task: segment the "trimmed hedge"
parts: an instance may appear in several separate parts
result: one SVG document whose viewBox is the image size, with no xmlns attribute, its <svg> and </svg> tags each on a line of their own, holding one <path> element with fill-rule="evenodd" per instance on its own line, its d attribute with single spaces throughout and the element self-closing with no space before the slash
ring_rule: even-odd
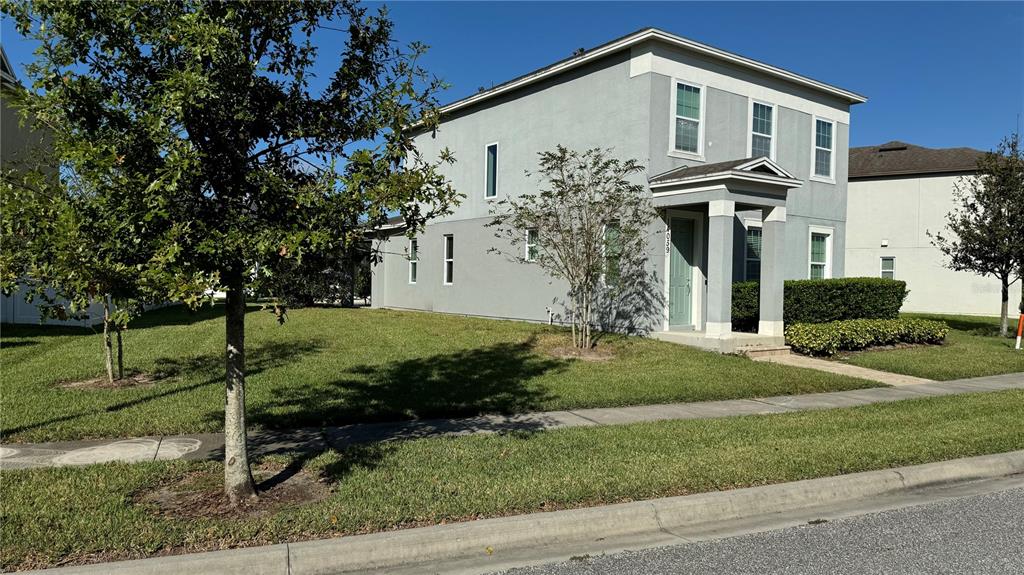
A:
<svg viewBox="0 0 1024 575">
<path fill-rule="evenodd" d="M 901 343 L 916 344 L 924 343 L 931 344 L 942 343 L 950 329 L 944 322 L 931 320 L 903 318 L 905 319 L 862 319 L 838 321 L 826 323 L 798 323 L 787 326 L 785 330 L 786 342 L 797 352 L 808 355 L 832 355 L 841 350 L 849 351 L 862 349 L 873 346 L 890 345 Z"/>
<path fill-rule="evenodd" d="M 784 322 L 788 325 L 799 323 L 820 323 L 856 319 L 895 319 L 908 293 L 905 282 L 897 280 L 867 277 L 855 277 L 814 280 L 789 280 L 784 283 Z M 732 314 L 733 329 L 739 331 L 756 330 L 759 312 L 759 283 L 755 281 L 733 283 Z"/>
</svg>

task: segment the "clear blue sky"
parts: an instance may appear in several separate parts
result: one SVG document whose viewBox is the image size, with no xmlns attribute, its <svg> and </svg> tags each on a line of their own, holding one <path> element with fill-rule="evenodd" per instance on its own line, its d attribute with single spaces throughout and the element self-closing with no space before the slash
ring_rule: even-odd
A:
<svg viewBox="0 0 1024 575">
<path fill-rule="evenodd" d="M 423 64 L 452 85 L 441 101 L 454 100 L 569 56 L 576 48 L 589 48 L 644 27 L 653 26 L 866 95 L 870 101 L 852 108 L 851 146 L 870 145 L 897 139 L 932 147 L 968 146 L 988 150 L 1017 126 L 1018 116 L 1024 117 L 1024 2 L 988 3 L 915 2 L 911 3 L 668 3 L 389 2 L 388 7 L 400 42 L 421 41 L 432 47 Z M 6 19 L 1 30 L 4 45 L 16 68 L 31 58 L 32 47 L 18 37 Z M 322 57 L 331 54 L 330 38 L 325 36 Z"/>
</svg>

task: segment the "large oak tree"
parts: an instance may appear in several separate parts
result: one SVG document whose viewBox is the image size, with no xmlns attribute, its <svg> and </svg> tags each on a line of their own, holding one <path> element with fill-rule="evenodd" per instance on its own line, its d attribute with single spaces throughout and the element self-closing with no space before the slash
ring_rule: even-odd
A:
<svg viewBox="0 0 1024 575">
<path fill-rule="evenodd" d="M 133 155 L 133 139 L 141 138 L 157 152 L 158 162 L 143 162 L 128 179 L 147 182 L 143 187 L 105 189 L 120 218 L 153 232 L 156 249 L 143 270 L 157 285 L 170 285 L 165 297 L 197 304 L 208 287 L 226 290 L 225 492 L 234 503 L 255 494 L 246 445 L 245 406 L 245 295 L 259 283 L 262 270 L 273 269 L 281 258 L 294 258 L 354 244 L 398 211 L 413 231 L 434 215 L 446 212 L 457 196 L 437 168 L 453 159 L 446 153 L 434 163 L 423 160 L 412 145 L 412 130 L 432 129 L 437 121 L 435 94 L 443 85 L 417 65 L 423 46 L 397 47 L 386 12 L 371 13 L 351 0 L 268 2 L 258 1 L 80 2 L 38 0 L 3 3 L 3 10 L 14 17 L 21 32 L 41 42 L 36 59 L 27 69 L 32 82 L 29 111 L 59 129 L 57 136 L 78 150 L 76 162 Z M 321 54 L 315 42 L 330 36 L 338 40 L 338 52 Z M 128 136 L 121 145 L 108 136 L 121 130 Z M 331 75 L 317 78 L 321 60 Z M 90 146 L 97 133 L 103 135 L 99 149 Z"/>
</svg>

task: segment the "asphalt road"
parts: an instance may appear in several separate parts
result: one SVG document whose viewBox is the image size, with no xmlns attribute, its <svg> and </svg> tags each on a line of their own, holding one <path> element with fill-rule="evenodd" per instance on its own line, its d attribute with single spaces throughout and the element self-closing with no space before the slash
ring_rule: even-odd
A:
<svg viewBox="0 0 1024 575">
<path fill-rule="evenodd" d="M 593 557 L 578 558 L 563 563 L 504 571 L 506 575 L 585 575 L 609 574 L 624 575 L 775 574 L 1024 574 L 1024 489 L 1013 489 L 802 526 L 717 540 Z"/>
</svg>

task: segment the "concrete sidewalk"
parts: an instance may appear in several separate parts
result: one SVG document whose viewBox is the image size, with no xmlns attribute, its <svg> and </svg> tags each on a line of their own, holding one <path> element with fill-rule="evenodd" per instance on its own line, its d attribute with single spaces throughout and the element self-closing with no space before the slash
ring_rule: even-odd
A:
<svg viewBox="0 0 1024 575">
<path fill-rule="evenodd" d="M 299 451 L 316 452 L 353 444 L 452 435 L 522 431 L 528 432 L 571 427 L 611 425 L 664 420 L 709 419 L 734 416 L 772 414 L 846 407 L 926 397 L 1016 389 L 1024 389 L 1024 372 L 979 378 L 837 392 L 748 399 L 530 413 L 515 415 L 488 415 L 476 417 L 368 424 L 274 432 L 250 432 L 250 453 L 256 456 Z M 131 462 L 178 459 L 220 459 L 223 455 L 223 434 L 196 434 L 190 435 L 32 444 L 7 444 L 0 446 L 0 469 L 55 467 L 116 461 Z"/>
<path fill-rule="evenodd" d="M 754 361 L 777 363 L 790 366 L 811 369 L 878 382 L 893 386 L 917 385 L 934 382 L 933 380 L 912 376 L 877 370 L 840 362 L 796 354 L 782 354 L 754 358 Z"/>
</svg>

